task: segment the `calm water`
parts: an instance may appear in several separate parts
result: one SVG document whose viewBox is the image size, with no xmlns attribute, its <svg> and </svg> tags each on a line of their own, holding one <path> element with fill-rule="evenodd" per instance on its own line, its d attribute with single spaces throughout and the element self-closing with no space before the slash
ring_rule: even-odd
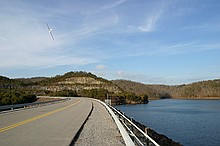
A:
<svg viewBox="0 0 220 146">
<path fill-rule="evenodd" d="M 129 105 L 125 105 L 117 106 L 115 107 L 119 109 L 124 112 L 129 116 L 133 118 L 158 132 L 167 136 L 175 141 L 179 142 L 185 146 L 220 146 L 220 100 L 183 100 L 167 99 L 165 100 L 154 100 L 149 102 L 149 104 Z"/>
</svg>

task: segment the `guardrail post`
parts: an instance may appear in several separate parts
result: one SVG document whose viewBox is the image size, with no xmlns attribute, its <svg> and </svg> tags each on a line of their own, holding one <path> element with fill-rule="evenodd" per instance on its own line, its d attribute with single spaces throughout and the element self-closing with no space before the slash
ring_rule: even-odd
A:
<svg viewBox="0 0 220 146">
<path fill-rule="evenodd" d="M 145 127 L 145 132 L 148 136 L 148 127 Z M 147 141 L 145 142 L 147 142 L 147 146 L 149 146 L 149 141 L 147 137 Z"/>
<path fill-rule="evenodd" d="M 122 118 L 122 116 L 120 114 L 115 113 L 118 117 L 120 121 Z"/>
<path fill-rule="evenodd" d="M 125 113 L 123 111 L 123 121 L 125 124 L 125 119 L 124 116 L 125 118 Z"/>
<path fill-rule="evenodd" d="M 131 130 L 133 133 L 133 125 L 131 124 Z M 133 118 L 131 116 L 131 122 L 132 124 L 133 122 Z"/>
</svg>

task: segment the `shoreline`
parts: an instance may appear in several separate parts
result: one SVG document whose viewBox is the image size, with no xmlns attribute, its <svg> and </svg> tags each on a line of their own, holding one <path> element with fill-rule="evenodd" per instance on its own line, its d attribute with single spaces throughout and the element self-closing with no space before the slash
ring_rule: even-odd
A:
<svg viewBox="0 0 220 146">
<path fill-rule="evenodd" d="M 187 98 L 175 97 L 173 98 L 164 98 L 167 99 L 172 99 L 185 100 L 220 100 L 220 97 L 201 97 Z M 150 98 L 147 100 L 151 101 L 149 100 L 163 100 L 165 99 L 155 98 Z"/>
<path fill-rule="evenodd" d="M 157 132 L 153 129 L 144 124 L 141 123 L 133 118 L 130 117 L 125 114 L 127 113 L 124 113 L 120 110 L 115 107 L 116 109 L 129 119 L 132 119 L 132 122 L 144 132 L 145 132 L 154 140 L 160 145 L 163 146 L 181 146 L 183 145 L 179 142 L 177 142 L 165 135 Z"/>
</svg>

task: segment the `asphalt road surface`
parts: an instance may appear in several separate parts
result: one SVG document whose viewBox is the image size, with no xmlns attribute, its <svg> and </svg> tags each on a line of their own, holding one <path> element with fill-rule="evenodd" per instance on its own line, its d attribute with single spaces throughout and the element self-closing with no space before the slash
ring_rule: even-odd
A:
<svg viewBox="0 0 220 146">
<path fill-rule="evenodd" d="M 35 108 L 6 113 L 0 114 L 0 145 L 3 146 L 61 146 L 65 146 L 69 145 L 75 135 L 87 117 L 92 108 L 92 104 L 91 100 L 84 98 L 72 98 L 71 100 L 64 102 Z"/>
</svg>

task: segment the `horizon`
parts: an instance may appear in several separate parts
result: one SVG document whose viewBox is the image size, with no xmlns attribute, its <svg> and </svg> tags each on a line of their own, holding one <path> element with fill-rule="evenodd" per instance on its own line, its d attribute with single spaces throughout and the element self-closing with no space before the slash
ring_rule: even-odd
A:
<svg viewBox="0 0 220 146">
<path fill-rule="evenodd" d="M 177 84 L 148 84 L 141 82 L 132 80 L 119 78 L 118 79 L 110 80 L 112 79 L 107 79 L 101 76 L 99 76 L 95 74 L 91 73 L 94 75 L 98 77 L 100 77 L 109 81 L 120 80 L 126 81 L 130 81 L 136 83 L 138 83 L 148 85 L 159 85 L 172 86 L 176 86 L 187 85 L 200 82 L 209 81 L 220 80 L 220 78 L 213 79 L 207 80 L 203 80 L 189 83 Z M 38 76 L 26 77 L 18 78 L 20 77 L 16 78 L 12 78 L 5 76 L 2 77 L 6 77 L 10 79 L 24 79 L 39 78 L 53 78 L 57 76 L 62 76 L 66 74 L 66 73 L 73 72 L 82 72 L 80 71 L 70 71 L 62 74 L 58 74 L 54 76 Z M 92 72 L 81 71 L 86 73 L 90 73 Z M 0 76 L 2 76 L 1 74 Z"/>
<path fill-rule="evenodd" d="M 2 21 L 0 24 L 0 75 L 12 78 L 26 78 L 39 76 L 50 77 L 68 72 L 74 70 L 81 70 L 92 73 L 109 80 L 122 79 L 148 84 L 181 85 L 201 81 L 220 79 L 220 1 L 216 0 L 184 0 L 180 1 L 170 0 L 165 1 L 161 0 L 156 1 L 152 0 L 145 1 L 125 0 L 82 1 L 78 0 L 74 1 L 69 0 L 63 1 L 55 0 L 51 1 L 37 0 L 39 1 L 8 0 L 1 2 L 0 11 L 0 17 Z"/>
</svg>

